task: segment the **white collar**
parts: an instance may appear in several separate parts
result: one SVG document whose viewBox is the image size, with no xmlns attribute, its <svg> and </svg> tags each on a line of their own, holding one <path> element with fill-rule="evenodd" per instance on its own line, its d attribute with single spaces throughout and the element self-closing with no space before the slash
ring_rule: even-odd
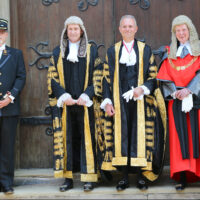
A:
<svg viewBox="0 0 200 200">
<path fill-rule="evenodd" d="M 78 48 L 80 43 L 80 39 L 78 42 L 74 43 L 72 43 L 69 39 L 69 48 L 71 48 L 71 46 L 76 46 Z"/>
<path fill-rule="evenodd" d="M 79 48 L 80 40 L 78 42 L 74 43 L 72 43 L 69 39 L 69 53 L 67 57 L 67 61 L 68 60 L 74 63 L 77 62 L 79 62 L 78 57 L 78 52 Z"/>
<path fill-rule="evenodd" d="M 180 57 L 181 54 L 184 47 L 186 47 L 188 50 L 191 56 L 192 54 L 191 47 L 189 41 L 188 41 L 183 44 L 180 43 L 180 45 L 177 50 L 176 57 Z"/>
<path fill-rule="evenodd" d="M 123 42 L 127 47 L 130 52 L 130 50 L 134 42 L 134 40 L 133 40 L 130 42 L 125 42 L 123 39 Z"/>
<path fill-rule="evenodd" d="M 130 41 L 132 42 L 127 43 L 124 41 L 123 41 L 126 46 L 125 48 L 124 44 L 122 48 L 122 53 L 120 59 L 120 61 L 118 61 L 122 64 L 126 64 L 126 66 L 132 66 L 136 64 L 136 55 L 135 51 L 133 47 L 133 44 L 134 40 Z M 128 49 L 128 51 L 126 50 Z M 127 46 L 127 49 L 126 48 Z"/>
<path fill-rule="evenodd" d="M 0 47 L 0 51 L 2 51 L 6 49 L 6 47 L 5 43 Z"/>
</svg>

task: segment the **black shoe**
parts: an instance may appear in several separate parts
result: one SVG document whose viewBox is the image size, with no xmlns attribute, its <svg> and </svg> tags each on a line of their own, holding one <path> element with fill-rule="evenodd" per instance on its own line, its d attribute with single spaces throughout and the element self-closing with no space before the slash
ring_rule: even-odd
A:
<svg viewBox="0 0 200 200">
<path fill-rule="evenodd" d="M 4 192 L 4 194 L 9 195 L 14 193 L 14 189 L 10 186 L 6 186 L 8 187 L 2 187 L 2 192 Z"/>
<path fill-rule="evenodd" d="M 59 192 L 64 192 L 72 188 L 73 188 L 73 183 L 72 179 L 65 179 L 65 181 L 62 186 L 60 186 L 59 190 L 61 191 Z"/>
<path fill-rule="evenodd" d="M 92 182 L 85 182 L 83 186 L 84 191 L 89 191 L 93 190 L 94 186 Z"/>
<path fill-rule="evenodd" d="M 175 187 L 175 188 L 177 191 L 181 191 L 184 190 L 187 185 L 187 180 L 186 173 L 187 172 L 183 171 L 181 172 L 180 173 L 180 179 L 178 183 Z"/>
<path fill-rule="evenodd" d="M 187 184 L 183 182 L 181 183 L 176 184 L 175 188 L 177 191 L 181 191 L 185 189 L 186 185 Z"/>
<path fill-rule="evenodd" d="M 148 186 L 146 182 L 144 181 L 146 180 L 140 179 L 138 180 L 137 181 L 137 188 L 139 188 L 141 190 L 147 190 L 148 188 Z"/>
<path fill-rule="evenodd" d="M 116 187 L 117 190 L 120 191 L 124 190 L 129 187 L 129 184 L 128 180 L 124 179 L 120 181 L 119 181 Z"/>
</svg>

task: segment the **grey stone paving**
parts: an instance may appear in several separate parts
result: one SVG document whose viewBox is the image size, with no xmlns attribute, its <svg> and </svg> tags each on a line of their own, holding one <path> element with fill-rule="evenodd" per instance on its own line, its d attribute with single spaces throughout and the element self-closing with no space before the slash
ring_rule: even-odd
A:
<svg viewBox="0 0 200 200">
<path fill-rule="evenodd" d="M 182 192 L 177 192 L 174 188 L 175 182 L 169 178 L 169 168 L 165 167 L 164 171 L 160 179 L 155 183 L 150 185 L 148 191 L 142 192 L 136 188 L 135 180 L 135 176 L 131 174 L 130 181 L 130 187 L 124 191 L 118 193 L 115 188 L 119 174 L 113 174 L 115 179 L 111 182 L 100 181 L 92 192 L 84 192 L 82 188 L 82 184 L 79 180 L 79 174 L 76 174 L 75 177 L 74 188 L 68 191 L 64 192 L 59 192 L 59 187 L 62 183 L 64 179 L 53 179 L 53 169 L 21 169 L 15 171 L 15 188 L 14 186 L 15 192 L 13 195 L 5 195 L 2 193 L 0 193 L 0 199 L 200 199 L 200 182 L 191 184 Z"/>
</svg>

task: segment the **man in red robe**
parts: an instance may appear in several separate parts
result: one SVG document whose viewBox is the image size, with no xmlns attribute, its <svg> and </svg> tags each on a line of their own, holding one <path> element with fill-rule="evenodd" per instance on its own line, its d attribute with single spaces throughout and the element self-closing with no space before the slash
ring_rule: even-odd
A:
<svg viewBox="0 0 200 200">
<path fill-rule="evenodd" d="M 200 43 L 197 32 L 191 20 L 187 16 L 181 15 L 173 19 L 172 26 L 172 39 L 170 47 L 166 47 L 167 51 L 164 57 L 158 74 L 157 79 L 161 81 L 161 85 L 165 99 L 169 100 L 168 105 L 169 130 L 170 154 L 170 177 L 179 182 L 176 186 L 176 190 L 183 190 L 186 186 L 188 182 L 194 182 L 200 179 L 200 160 L 199 155 L 200 147 L 199 149 L 200 109 Z"/>
</svg>

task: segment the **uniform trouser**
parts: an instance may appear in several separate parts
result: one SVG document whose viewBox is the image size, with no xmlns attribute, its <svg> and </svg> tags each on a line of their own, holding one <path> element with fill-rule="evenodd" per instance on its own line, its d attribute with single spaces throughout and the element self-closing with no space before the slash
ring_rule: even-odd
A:
<svg viewBox="0 0 200 200">
<path fill-rule="evenodd" d="M 0 117 L 0 182 L 1 186 L 6 187 L 11 186 L 13 185 L 14 171 L 14 152 L 15 140 L 17 125 L 18 121 L 18 117 L 16 116 L 11 116 L 7 117 Z"/>
</svg>

